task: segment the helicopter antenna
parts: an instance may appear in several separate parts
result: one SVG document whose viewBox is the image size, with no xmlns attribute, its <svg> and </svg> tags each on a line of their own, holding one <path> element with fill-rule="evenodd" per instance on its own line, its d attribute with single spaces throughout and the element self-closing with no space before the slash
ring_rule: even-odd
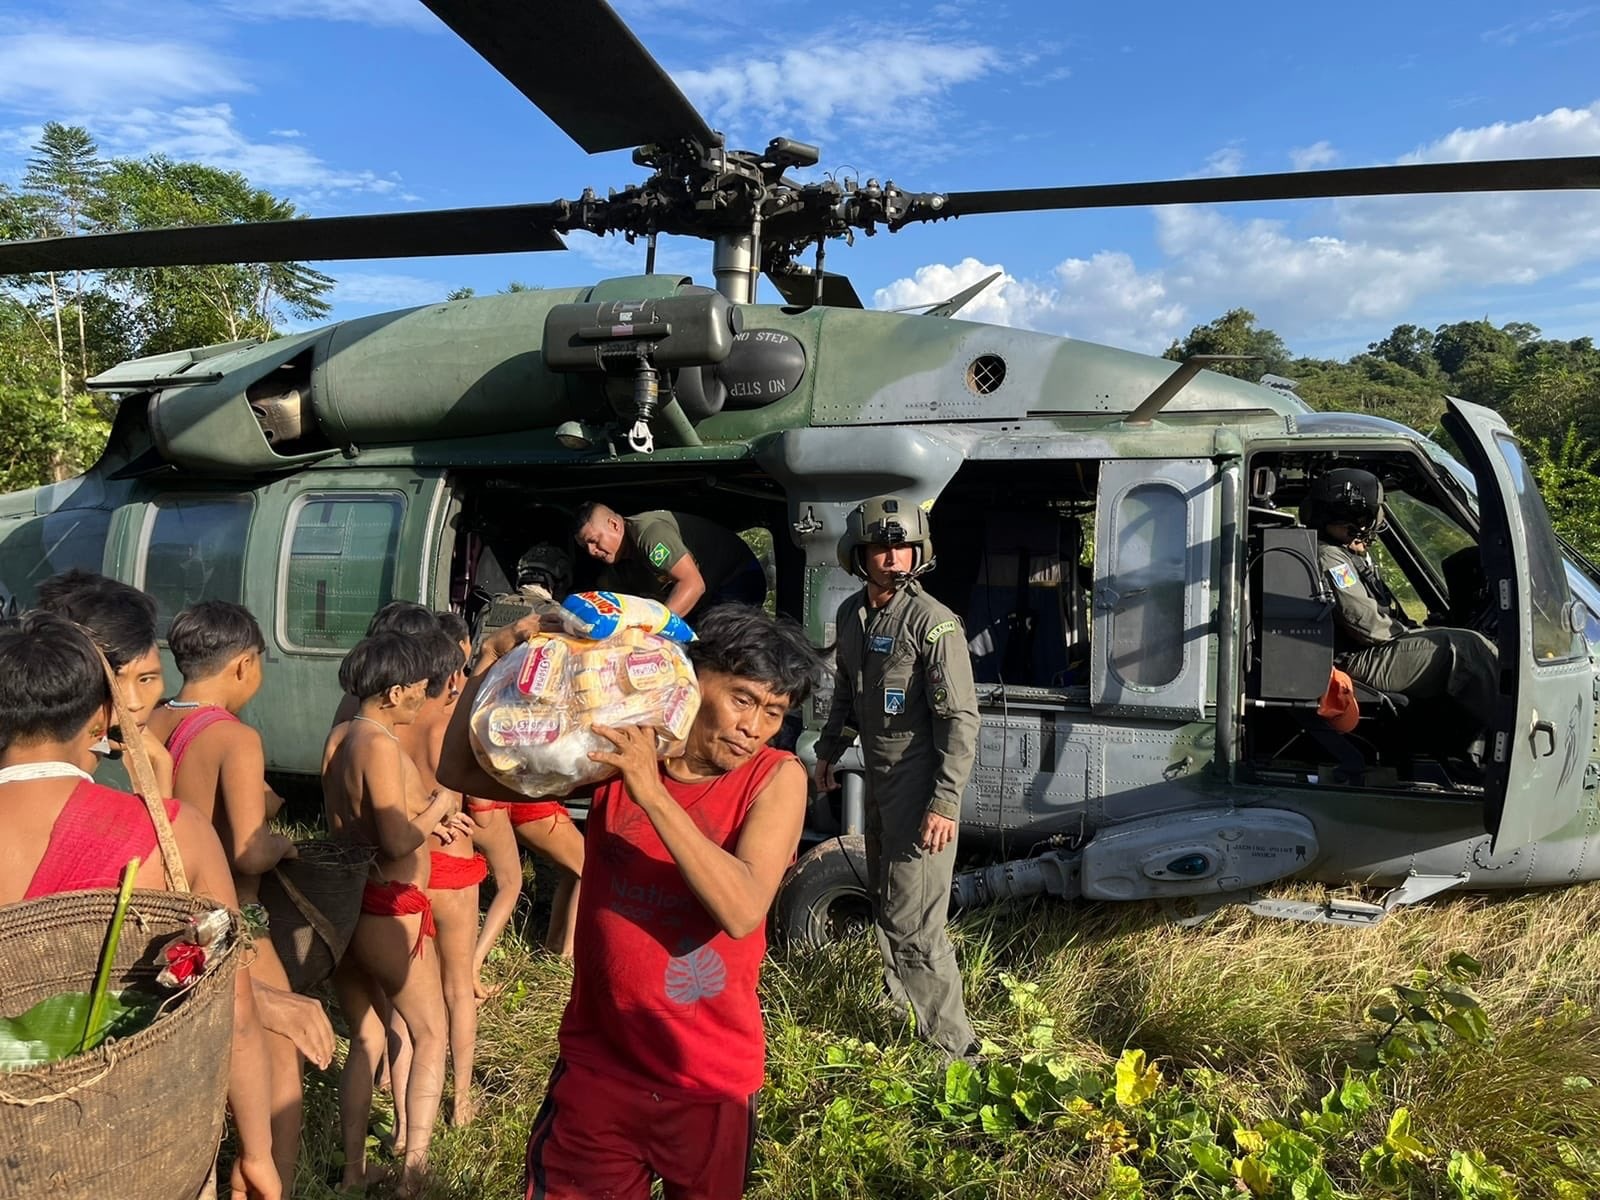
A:
<svg viewBox="0 0 1600 1200">
<path fill-rule="evenodd" d="M 1203 369 L 1215 363 L 1258 360 L 1261 355 L 1236 355 L 1232 354 L 1214 355 L 1196 354 L 1185 359 L 1123 420 L 1126 425 L 1146 425 Z"/>
<path fill-rule="evenodd" d="M 825 235 L 819 235 L 816 245 L 816 261 L 813 305 L 818 305 L 822 303 L 824 283 L 824 266 L 827 240 Z"/>
<path fill-rule="evenodd" d="M 646 275 L 655 273 L 657 249 L 657 233 L 653 229 L 648 235 L 645 271 Z"/>
</svg>

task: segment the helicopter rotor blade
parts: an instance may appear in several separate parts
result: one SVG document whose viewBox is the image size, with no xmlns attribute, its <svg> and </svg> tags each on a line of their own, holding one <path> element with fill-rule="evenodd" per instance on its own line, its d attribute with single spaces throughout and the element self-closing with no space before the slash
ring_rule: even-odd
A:
<svg viewBox="0 0 1600 1200">
<path fill-rule="evenodd" d="M 1600 188 L 1600 156 L 1465 162 L 1426 163 L 1243 176 L 1214 177 L 1122 184 L 952 192 L 944 195 L 942 204 L 916 203 L 900 224 L 956 216 L 1050 210 L 1418 194 L 1585 189 Z"/>
<path fill-rule="evenodd" d="M 809 307 L 815 305 L 830 307 L 862 309 L 864 305 L 850 279 L 842 274 L 825 271 L 821 272 L 822 287 L 820 301 L 817 292 L 817 273 L 813 271 L 777 273 L 769 271 L 767 277 L 790 306 Z"/>
<path fill-rule="evenodd" d="M 707 150 L 718 138 L 664 70 L 605 0 L 550 0 L 544 4 L 522 0 L 423 0 L 427 7 L 586 151 L 593 153 L 686 139 Z"/>
<path fill-rule="evenodd" d="M 556 205 L 533 204 L 267 222 L 178 227 L 0 243 L 0 275 L 118 268 L 302 261 L 320 261 L 559 250 L 566 246 L 550 227 L 560 215 Z"/>
</svg>

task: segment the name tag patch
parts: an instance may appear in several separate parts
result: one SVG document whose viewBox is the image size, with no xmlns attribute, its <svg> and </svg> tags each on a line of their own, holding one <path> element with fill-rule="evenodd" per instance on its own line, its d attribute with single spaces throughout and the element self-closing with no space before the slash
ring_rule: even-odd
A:
<svg viewBox="0 0 1600 1200">
<path fill-rule="evenodd" d="M 893 637 L 889 635 L 872 635 L 869 640 L 869 652 L 876 654 L 886 654 L 891 652 L 893 648 Z"/>
<path fill-rule="evenodd" d="M 1357 585 L 1359 581 L 1355 571 L 1346 563 L 1341 563 L 1329 568 L 1328 573 L 1335 586 L 1341 589 L 1347 589 Z"/>
<path fill-rule="evenodd" d="M 883 695 L 883 712 L 888 715 L 902 715 L 905 711 L 905 691 L 901 689 L 885 689 Z"/>
</svg>

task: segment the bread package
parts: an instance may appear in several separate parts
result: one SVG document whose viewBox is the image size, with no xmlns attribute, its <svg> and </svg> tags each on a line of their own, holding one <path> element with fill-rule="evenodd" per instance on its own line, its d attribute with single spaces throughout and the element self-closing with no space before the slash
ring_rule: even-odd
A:
<svg viewBox="0 0 1600 1200">
<path fill-rule="evenodd" d="M 592 726 L 650 725 L 658 729 L 657 752 L 665 758 L 679 753 L 701 701 L 695 675 L 683 647 L 669 638 L 627 625 L 599 640 L 562 632 L 538 632 L 491 667 L 475 699 L 470 721 L 473 748 L 484 769 L 502 784 L 531 797 L 561 796 L 615 774 L 614 768 L 588 759 L 589 752 L 614 749 L 612 743 L 593 731 Z"/>
</svg>

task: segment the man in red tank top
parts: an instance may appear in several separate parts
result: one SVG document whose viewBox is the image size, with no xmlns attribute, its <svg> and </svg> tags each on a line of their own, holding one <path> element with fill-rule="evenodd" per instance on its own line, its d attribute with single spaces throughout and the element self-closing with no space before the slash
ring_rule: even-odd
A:
<svg viewBox="0 0 1600 1200">
<path fill-rule="evenodd" d="M 764 1074 L 764 1031 L 756 992 L 768 909 L 799 841 L 806 800 L 805 773 L 794 756 L 767 746 L 791 707 L 806 700 L 821 662 L 798 626 L 745 605 L 725 605 L 708 612 L 689 648 L 703 699 L 682 758 L 658 762 L 653 729 L 595 727 L 614 747 L 591 756 L 617 768 L 620 775 L 597 789 L 588 817 L 572 994 L 559 1031 L 560 1054 L 527 1150 L 526 1194 L 531 1199 L 603 1196 L 647 1200 L 653 1178 L 661 1177 L 668 1200 L 717 1200 L 742 1196 L 754 1131 L 754 1102 Z M 497 798 L 504 789 L 468 769 L 472 756 L 464 718 L 451 724 L 439 775 L 463 790 Z M 485 649 L 490 660 L 513 645 L 515 635 Z M 469 712 L 476 680 L 457 707 Z"/>
</svg>

